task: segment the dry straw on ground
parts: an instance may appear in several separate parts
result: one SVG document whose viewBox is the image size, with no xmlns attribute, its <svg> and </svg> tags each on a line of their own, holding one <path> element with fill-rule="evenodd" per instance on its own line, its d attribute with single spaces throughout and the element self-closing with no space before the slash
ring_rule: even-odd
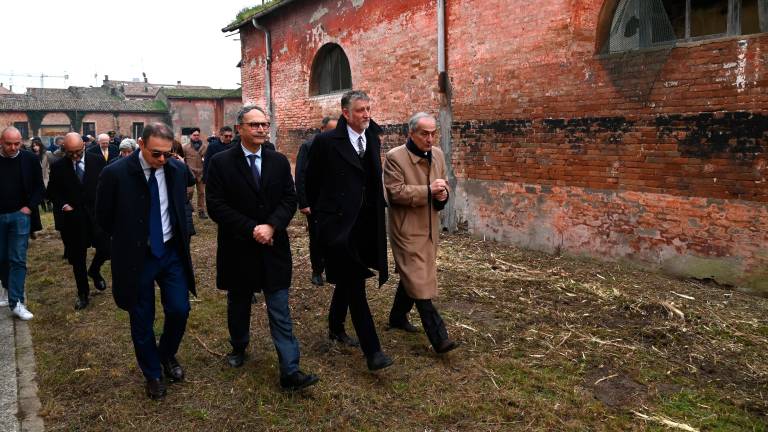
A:
<svg viewBox="0 0 768 432">
<path fill-rule="evenodd" d="M 269 336 L 263 303 L 254 306 L 249 363 L 241 369 L 231 370 L 221 356 L 229 350 L 225 317 L 225 296 L 214 288 L 215 224 L 199 220 L 192 247 L 199 289 L 179 357 L 187 372 L 188 382 L 172 385 L 164 402 L 151 402 L 143 396 L 141 375 L 133 356 L 126 313 L 116 309 L 109 293 L 94 296 L 90 307 L 81 313 L 73 310 L 75 288 L 71 273 L 61 258 L 62 247 L 55 232 L 48 228 L 31 244 L 28 286 L 31 308 L 36 315 L 32 325 L 45 423 L 49 430 L 211 430 L 403 430 L 407 431 L 544 430 L 766 430 L 768 415 L 768 301 L 701 282 L 676 280 L 622 265 L 528 252 L 461 234 L 443 236 L 439 259 L 441 295 L 436 302 L 453 337 L 463 342 L 461 349 L 441 357 L 433 353 L 425 336 L 384 330 L 398 276 L 380 289 L 369 285 L 369 299 L 385 350 L 396 359 L 393 367 L 377 374 L 369 373 L 359 351 L 328 343 L 326 313 L 332 288 L 310 286 L 306 236 L 300 219 L 290 227 L 295 260 L 291 302 L 296 332 L 302 347 L 302 369 L 319 374 L 322 382 L 305 392 L 290 395 L 279 391 L 276 357 Z M 157 332 L 161 329 L 162 312 L 158 302 Z"/>
</svg>

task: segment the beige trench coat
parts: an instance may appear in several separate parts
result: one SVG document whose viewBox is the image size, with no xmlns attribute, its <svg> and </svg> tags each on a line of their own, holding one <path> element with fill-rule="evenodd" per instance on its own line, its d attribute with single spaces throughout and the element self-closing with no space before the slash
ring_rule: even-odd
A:
<svg viewBox="0 0 768 432">
<path fill-rule="evenodd" d="M 191 170 L 197 181 L 199 181 L 202 175 L 203 167 L 203 159 L 207 150 L 208 145 L 207 142 L 203 141 L 198 152 L 190 142 L 182 145 L 184 153 L 184 161 Z"/>
<path fill-rule="evenodd" d="M 430 169 L 428 161 L 413 154 L 403 145 L 390 150 L 386 155 L 383 170 L 384 184 L 389 205 L 388 209 L 390 242 L 395 262 L 395 270 L 399 274 L 407 294 L 414 299 L 431 299 L 437 296 L 436 256 L 440 229 L 439 214 L 428 200 L 428 187 L 437 178 L 445 179 L 445 161 L 443 153 L 438 147 L 432 147 L 432 164 Z"/>
</svg>

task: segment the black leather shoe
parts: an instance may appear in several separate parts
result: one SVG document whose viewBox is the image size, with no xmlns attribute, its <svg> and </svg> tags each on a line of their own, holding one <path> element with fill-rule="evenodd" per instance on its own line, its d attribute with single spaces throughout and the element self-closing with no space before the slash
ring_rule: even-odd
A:
<svg viewBox="0 0 768 432">
<path fill-rule="evenodd" d="M 294 391 L 300 390 L 315 384 L 320 380 L 315 374 L 306 374 L 301 371 L 299 371 L 287 376 L 281 376 L 280 383 L 283 390 Z"/>
<path fill-rule="evenodd" d="M 175 357 L 172 357 L 161 360 L 161 363 L 164 375 L 170 383 L 176 382 L 180 382 L 184 380 L 184 373 L 183 369 Z"/>
<path fill-rule="evenodd" d="M 87 274 L 92 278 L 93 282 L 94 288 L 99 291 L 104 291 L 107 287 L 106 281 L 105 281 L 101 275 L 102 274 L 90 272 Z"/>
<path fill-rule="evenodd" d="M 322 275 L 323 274 L 313 274 L 311 278 L 311 283 L 314 285 L 318 286 L 322 286 L 324 285 L 324 281 Z"/>
<path fill-rule="evenodd" d="M 74 307 L 76 311 L 77 310 L 81 310 L 84 309 L 88 306 L 89 302 L 90 301 L 86 298 L 78 298 Z"/>
<path fill-rule="evenodd" d="M 329 339 L 332 341 L 336 341 L 344 345 L 351 347 L 358 347 L 359 343 L 356 339 L 352 338 L 346 334 L 347 333 L 343 331 L 338 333 L 329 332 Z"/>
<path fill-rule="evenodd" d="M 441 342 L 439 346 L 434 348 L 436 353 L 440 354 L 443 354 L 453 350 L 459 346 L 459 343 L 450 339 L 446 339 Z"/>
<path fill-rule="evenodd" d="M 378 370 L 383 369 L 392 365 L 393 363 L 392 359 L 387 356 L 383 352 L 379 351 L 367 358 L 367 366 L 370 371 L 374 371 Z"/>
<path fill-rule="evenodd" d="M 245 351 L 233 351 L 227 355 L 227 362 L 230 367 L 237 368 L 243 366 L 245 359 Z"/>
<path fill-rule="evenodd" d="M 154 400 L 158 400 L 163 398 L 166 394 L 166 387 L 164 383 L 159 379 L 148 379 L 146 382 L 146 393 L 149 398 Z"/>
<path fill-rule="evenodd" d="M 415 326 L 408 321 L 404 321 L 403 323 L 398 324 L 394 324 L 390 323 L 389 325 L 389 329 L 397 329 L 402 330 L 409 333 L 418 333 L 420 332 L 419 328 Z"/>
</svg>

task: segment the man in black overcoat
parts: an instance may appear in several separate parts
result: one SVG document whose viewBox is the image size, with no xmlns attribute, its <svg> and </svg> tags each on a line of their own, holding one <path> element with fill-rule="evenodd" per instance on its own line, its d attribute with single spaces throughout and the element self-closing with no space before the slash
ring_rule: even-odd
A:
<svg viewBox="0 0 768 432">
<path fill-rule="evenodd" d="M 285 156 L 264 146 L 269 130 L 269 122 L 262 108 L 250 105 L 242 108 L 238 116 L 238 127 L 242 143 L 217 154 L 211 159 L 208 174 L 207 208 L 210 216 L 218 225 L 217 264 L 217 287 L 227 291 L 227 319 L 233 351 L 227 356 L 230 366 L 239 368 L 243 364 L 249 335 L 252 294 L 256 291 L 264 292 L 271 335 L 278 355 L 281 387 L 287 390 L 297 390 L 314 384 L 319 380 L 315 375 L 303 373 L 299 368 L 299 345 L 293 333 L 288 298 L 292 272 L 292 260 L 287 228 L 296 210 L 296 196 L 289 162 Z"/>
<path fill-rule="evenodd" d="M 383 353 L 367 301 L 365 286 L 366 279 L 375 275 L 370 269 L 377 270 L 379 287 L 388 279 L 383 187 L 379 135 L 383 131 L 371 118 L 371 100 L 364 92 L 352 90 L 344 94 L 341 100 L 342 114 L 335 129 L 316 136 L 311 147 L 306 177 L 307 200 L 317 223 L 318 237 L 325 259 L 326 279 L 335 285 L 339 295 L 347 296 L 352 321 L 370 370 L 376 370 L 391 366 L 392 360 Z"/>
<path fill-rule="evenodd" d="M 51 167 L 48 188 L 48 197 L 61 212 L 59 228 L 63 242 L 67 251 L 67 259 L 72 266 L 77 288 L 77 300 L 74 308 L 78 310 L 85 308 L 89 302 L 89 288 L 88 275 L 92 278 L 94 287 L 102 292 L 106 287 L 106 283 L 101 274 L 101 267 L 105 261 L 109 259 L 109 238 L 95 222 L 95 207 L 97 183 L 102 170 L 106 164 L 105 160 L 98 155 L 84 152 L 84 143 L 79 133 L 71 132 L 64 137 L 62 147 L 66 156 L 54 163 Z M 90 266 L 86 271 L 86 261 L 87 249 L 92 246 L 96 249 Z"/>
<path fill-rule="evenodd" d="M 188 228 L 185 211 L 186 189 L 190 184 L 187 168 L 179 161 L 173 158 L 172 147 L 174 136 L 169 126 L 161 123 L 153 123 L 146 126 L 139 142 L 139 151 L 108 165 L 103 169 L 97 190 L 96 213 L 97 222 L 112 238 L 111 244 L 113 295 L 117 306 L 129 312 L 132 339 L 138 363 L 146 379 L 146 392 L 151 399 L 165 397 L 166 389 L 162 374 L 171 382 L 184 380 L 184 371 L 175 357 L 184 333 L 190 309 L 189 293 L 195 294 L 195 283 L 190 254 Z M 163 330 L 158 345 L 154 333 L 155 303 L 154 284 L 159 286 L 165 316 Z"/>
</svg>

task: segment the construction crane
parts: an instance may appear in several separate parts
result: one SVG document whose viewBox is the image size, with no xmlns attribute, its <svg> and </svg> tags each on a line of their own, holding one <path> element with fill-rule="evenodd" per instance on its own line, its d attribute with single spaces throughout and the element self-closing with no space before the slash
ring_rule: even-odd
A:
<svg viewBox="0 0 768 432">
<path fill-rule="evenodd" d="M 10 72 L 12 73 L 0 73 L 0 76 L 7 77 L 12 77 L 10 78 L 19 77 L 40 78 L 40 87 L 44 89 L 44 78 L 63 78 L 65 81 L 69 79 L 69 75 L 66 71 L 64 75 L 49 75 L 44 73 L 40 73 L 39 75 L 34 74 L 22 73 L 16 73 Z"/>
</svg>

